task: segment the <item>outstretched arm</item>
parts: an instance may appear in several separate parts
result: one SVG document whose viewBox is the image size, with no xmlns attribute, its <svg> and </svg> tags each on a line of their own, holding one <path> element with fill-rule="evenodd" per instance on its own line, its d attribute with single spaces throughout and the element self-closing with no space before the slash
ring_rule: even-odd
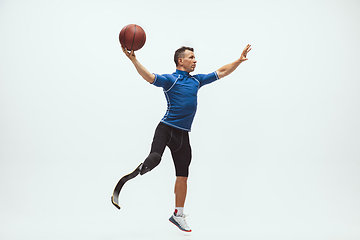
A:
<svg viewBox="0 0 360 240">
<path fill-rule="evenodd" d="M 147 82 L 152 83 L 153 83 L 155 79 L 155 75 L 151 73 L 142 65 L 140 63 L 136 58 L 136 56 L 133 50 L 130 53 L 126 48 L 122 47 L 122 49 L 125 54 L 131 61 L 135 67 L 137 71 Z"/>
<path fill-rule="evenodd" d="M 249 53 L 251 49 L 251 46 L 252 45 L 248 44 L 243 51 L 239 59 L 238 59 L 232 63 L 226 65 L 217 70 L 216 72 L 219 78 L 222 78 L 228 75 L 234 71 L 241 63 L 247 60 L 247 54 Z"/>
</svg>

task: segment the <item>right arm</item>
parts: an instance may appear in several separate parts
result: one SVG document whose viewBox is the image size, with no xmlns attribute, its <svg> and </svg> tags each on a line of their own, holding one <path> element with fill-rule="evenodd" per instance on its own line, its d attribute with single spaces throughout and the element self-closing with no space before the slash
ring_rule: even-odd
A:
<svg viewBox="0 0 360 240">
<path fill-rule="evenodd" d="M 125 48 L 122 47 L 122 49 L 125 54 L 131 61 L 135 67 L 138 73 L 148 82 L 152 84 L 153 83 L 155 79 L 155 75 L 151 73 L 142 65 L 140 63 L 136 58 L 135 54 L 133 50 L 130 52 Z"/>
</svg>

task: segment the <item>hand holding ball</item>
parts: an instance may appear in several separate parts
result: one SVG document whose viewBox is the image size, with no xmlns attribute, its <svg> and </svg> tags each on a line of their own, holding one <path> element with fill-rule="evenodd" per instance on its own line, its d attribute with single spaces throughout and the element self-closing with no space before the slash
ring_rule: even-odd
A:
<svg viewBox="0 0 360 240">
<path fill-rule="evenodd" d="M 144 46 L 146 39 L 146 35 L 144 30 L 139 26 L 135 24 L 129 24 L 122 29 L 119 35 L 119 39 L 121 46 L 125 48 L 130 51 L 133 50 L 135 51 L 140 49 Z"/>
</svg>

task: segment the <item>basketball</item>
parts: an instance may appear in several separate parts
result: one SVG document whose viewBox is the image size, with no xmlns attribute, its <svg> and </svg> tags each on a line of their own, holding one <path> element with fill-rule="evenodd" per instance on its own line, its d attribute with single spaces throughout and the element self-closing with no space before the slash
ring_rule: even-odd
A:
<svg viewBox="0 0 360 240">
<path fill-rule="evenodd" d="M 130 24 L 122 28 L 122 29 L 119 35 L 119 39 L 121 46 L 125 47 L 128 50 L 133 50 L 135 51 L 140 49 L 144 46 L 146 39 L 146 35 L 144 30 L 139 26 L 135 24 Z"/>
</svg>

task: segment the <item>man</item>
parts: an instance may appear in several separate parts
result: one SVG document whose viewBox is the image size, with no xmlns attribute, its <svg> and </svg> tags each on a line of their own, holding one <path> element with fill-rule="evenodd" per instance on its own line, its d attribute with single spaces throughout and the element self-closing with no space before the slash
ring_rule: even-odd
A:
<svg viewBox="0 0 360 240">
<path fill-rule="evenodd" d="M 195 60 L 194 49 L 189 47 L 181 47 L 175 52 L 174 59 L 176 66 L 176 73 L 162 75 L 150 73 L 146 68 L 139 63 L 133 51 L 129 52 L 126 48 L 122 48 L 124 53 L 131 61 L 140 75 L 148 82 L 158 87 L 162 87 L 168 104 L 166 113 L 156 128 L 149 156 L 145 160 L 142 166 L 140 173 L 142 175 L 151 170 L 159 164 L 166 146 L 170 148 L 176 172 L 175 192 L 175 211 L 169 220 L 177 226 L 181 231 L 192 232 L 185 220 L 186 216 L 183 211 L 187 190 L 187 181 L 189 173 L 189 167 L 191 160 L 191 150 L 188 132 L 190 133 L 197 106 L 197 93 L 200 88 L 205 85 L 211 83 L 228 75 L 234 71 L 241 63 L 247 60 L 247 55 L 251 49 L 251 45 L 248 44 L 243 51 L 239 59 L 222 67 L 216 71 L 209 74 L 205 74 L 189 75 L 195 69 L 197 61 Z"/>
</svg>

